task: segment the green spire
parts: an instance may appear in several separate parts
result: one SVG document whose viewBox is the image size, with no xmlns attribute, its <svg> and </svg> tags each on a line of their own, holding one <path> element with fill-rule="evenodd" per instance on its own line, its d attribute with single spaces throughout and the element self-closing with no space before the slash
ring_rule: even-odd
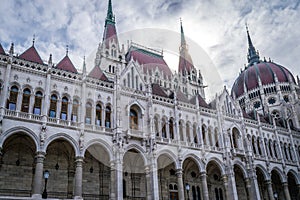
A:
<svg viewBox="0 0 300 200">
<path fill-rule="evenodd" d="M 180 18 L 181 32 L 181 45 L 182 47 L 186 45 L 186 42 L 183 29 L 182 22 L 181 18 Z"/>
<path fill-rule="evenodd" d="M 257 52 L 256 51 L 251 39 L 248 28 L 247 23 L 246 26 L 247 33 L 248 43 L 248 53 L 247 57 L 249 65 L 251 65 L 256 62 L 259 62 L 259 56 Z"/>
<path fill-rule="evenodd" d="M 112 1 L 110 0 L 108 2 L 108 8 L 107 12 L 106 23 L 109 22 L 113 22 L 114 24 L 115 20 L 113 13 L 112 6 Z"/>
</svg>

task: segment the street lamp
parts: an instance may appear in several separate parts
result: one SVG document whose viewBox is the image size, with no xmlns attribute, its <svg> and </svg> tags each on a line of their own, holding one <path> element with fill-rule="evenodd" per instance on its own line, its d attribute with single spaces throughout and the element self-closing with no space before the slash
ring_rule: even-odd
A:
<svg viewBox="0 0 300 200">
<path fill-rule="evenodd" d="M 188 200 L 191 200 L 189 198 L 189 194 L 190 186 L 187 182 L 186 184 L 186 187 L 184 188 L 186 188 Z"/>
<path fill-rule="evenodd" d="M 43 175 L 45 180 L 45 184 L 43 193 L 42 194 L 42 198 L 45 199 L 47 198 L 47 181 L 49 177 L 50 174 L 48 170 L 45 170 Z"/>
<path fill-rule="evenodd" d="M 277 192 L 274 192 L 274 199 L 277 200 L 278 196 Z"/>
</svg>

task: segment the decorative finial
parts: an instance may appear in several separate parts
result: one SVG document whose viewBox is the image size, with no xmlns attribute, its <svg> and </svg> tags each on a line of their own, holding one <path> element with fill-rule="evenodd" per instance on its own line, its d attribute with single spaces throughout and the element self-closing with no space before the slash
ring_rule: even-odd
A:
<svg viewBox="0 0 300 200">
<path fill-rule="evenodd" d="M 48 64 L 50 66 L 52 66 L 52 55 L 51 53 L 49 57 Z"/>
<path fill-rule="evenodd" d="M 85 56 L 84 54 L 83 63 L 83 74 L 86 74 L 86 67 Z"/>
<path fill-rule="evenodd" d="M 246 28 L 246 31 L 249 32 L 248 25 L 247 21 L 245 24 Z"/>
<path fill-rule="evenodd" d="M 14 54 L 14 43 L 11 43 L 10 50 L 9 49 L 9 54 L 12 55 Z"/>
<path fill-rule="evenodd" d="M 67 44 L 66 46 L 66 56 L 68 56 L 68 50 L 69 46 Z"/>
<path fill-rule="evenodd" d="M 32 43 L 33 47 L 35 43 L 35 33 L 33 36 L 33 45 Z"/>
</svg>

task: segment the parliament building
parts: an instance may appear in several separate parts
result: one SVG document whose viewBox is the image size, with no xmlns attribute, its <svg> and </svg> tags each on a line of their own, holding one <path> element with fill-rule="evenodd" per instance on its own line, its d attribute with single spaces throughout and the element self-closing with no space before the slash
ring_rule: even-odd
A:
<svg viewBox="0 0 300 200">
<path fill-rule="evenodd" d="M 294 76 L 289 69 L 270 60 L 260 58 L 247 29 L 245 33 L 245 50 L 248 42 L 247 65 L 242 69 L 229 92 L 226 87 L 215 95 L 212 101 L 206 102 L 203 79 L 210 77 L 202 77 L 200 70 L 194 66 L 181 24 L 181 41 L 178 41 L 179 51 L 177 72 L 172 71 L 164 59 L 164 53 L 133 42 L 126 49 L 119 41 L 111 0 L 109 0 L 102 39 L 99 44 L 93 65 L 87 67 L 85 60 L 81 66 L 74 66 L 67 52 L 58 63 L 53 63 L 51 52 L 49 58 L 41 58 L 33 40 L 32 46 L 23 52 L 15 52 L 13 42 L 9 49 L 4 49 L 0 43 L 0 199 L 63 199 L 152 200 L 300 200 L 300 82 L 298 76 Z"/>
</svg>

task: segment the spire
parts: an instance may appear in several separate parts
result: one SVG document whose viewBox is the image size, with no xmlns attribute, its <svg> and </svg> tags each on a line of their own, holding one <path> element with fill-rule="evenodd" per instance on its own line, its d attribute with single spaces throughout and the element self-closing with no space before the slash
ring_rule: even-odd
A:
<svg viewBox="0 0 300 200">
<path fill-rule="evenodd" d="M 182 19 L 180 17 L 181 34 L 181 47 L 186 46 L 186 42 L 183 29 L 182 23 Z"/>
<path fill-rule="evenodd" d="M 181 44 L 179 49 L 180 53 L 179 62 L 178 70 L 179 74 L 184 75 L 190 74 L 191 72 L 194 68 L 193 62 L 191 57 L 188 51 L 188 47 L 185 38 L 182 24 L 182 20 L 180 19 L 181 37 Z"/>
<path fill-rule="evenodd" d="M 85 57 L 84 55 L 83 66 L 83 74 L 86 74 L 86 64 Z"/>
<path fill-rule="evenodd" d="M 52 54 L 50 54 L 48 62 L 48 66 L 51 67 L 52 65 Z"/>
<path fill-rule="evenodd" d="M 115 21 L 112 8 L 112 4 L 111 0 L 109 0 L 108 3 L 108 7 L 106 21 L 105 23 L 109 22 L 114 23 Z"/>
<path fill-rule="evenodd" d="M 248 53 L 247 57 L 249 65 L 251 65 L 256 62 L 259 62 L 259 58 L 258 51 L 257 53 L 251 39 L 248 28 L 248 25 L 246 24 L 247 35 L 248 41 Z"/>
</svg>

